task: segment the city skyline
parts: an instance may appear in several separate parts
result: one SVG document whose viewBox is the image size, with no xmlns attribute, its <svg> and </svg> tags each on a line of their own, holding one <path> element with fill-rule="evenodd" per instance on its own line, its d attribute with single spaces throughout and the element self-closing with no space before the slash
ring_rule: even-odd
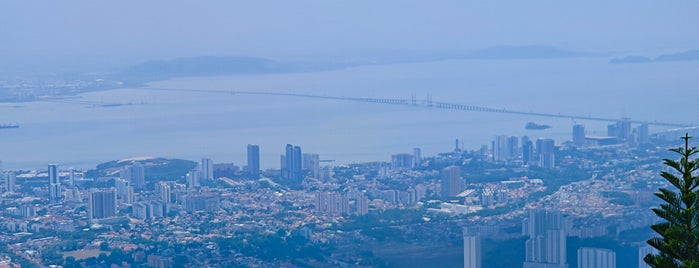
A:
<svg viewBox="0 0 699 268">
<path fill-rule="evenodd" d="M 676 179 L 692 185 L 699 129 L 693 102 L 699 98 L 699 45 L 697 2 L 659 3 L 655 1 L 585 2 L 360 1 L 224 2 L 148 1 L 94 2 L 69 0 L 39 4 L 21 1 L 0 2 L 0 144 L 0 267 L 159 267 L 352 267 L 645 268 L 674 254 L 666 254 L 674 242 L 674 222 L 682 222 L 682 230 L 697 229 L 672 209 L 675 189 L 684 200 L 696 193 L 678 186 Z M 679 210 L 696 214 L 690 207 Z"/>
<path fill-rule="evenodd" d="M 179 208 L 190 213 L 213 213 L 230 209 L 230 204 L 212 185 L 222 183 L 232 186 L 250 179 L 245 167 L 228 163 L 214 164 L 214 159 L 203 157 L 199 162 L 190 161 L 194 165 L 185 181 L 153 182 L 148 172 L 148 159 L 119 162 L 124 167 L 114 167 L 117 177 L 97 179 L 102 180 L 113 180 L 114 186 L 107 188 L 88 188 L 88 216 L 97 223 L 123 220 L 129 218 L 151 221 L 170 218 Z M 522 234 L 529 236 L 524 246 L 526 257 L 523 261 L 525 267 L 564 267 L 570 261 L 561 253 L 567 251 L 566 237 L 586 237 L 590 232 L 573 225 L 559 212 L 538 209 L 529 211 L 529 217 L 522 222 Z M 377 199 L 398 207 L 417 206 L 426 195 L 425 185 L 419 184 L 403 190 L 383 190 L 367 196 L 365 192 L 352 190 L 344 191 L 310 190 L 314 197 L 310 213 L 319 217 L 347 217 L 369 215 L 377 210 Z M 489 210 L 500 207 L 513 201 L 511 188 L 490 184 L 480 185 L 462 177 L 460 169 L 468 167 L 462 163 L 438 169 L 433 191 L 448 191 L 439 211 L 468 215 L 479 209 Z M 378 178 L 389 178 L 395 174 L 407 174 L 430 167 L 430 163 L 447 155 L 470 154 L 492 164 L 518 168 L 527 167 L 523 160 L 530 142 L 529 137 L 502 136 L 507 148 L 508 162 L 498 162 L 491 155 L 499 149 L 490 147 L 486 152 L 457 148 L 451 153 L 422 157 L 419 148 L 411 148 L 412 154 L 397 153 L 377 166 Z M 95 178 L 85 178 L 85 171 L 72 168 L 59 169 L 57 164 L 50 164 L 45 178 L 50 178 L 48 186 L 59 184 L 64 197 L 57 201 L 57 206 L 66 202 L 81 202 L 80 193 Z M 287 144 L 283 160 L 288 151 L 292 157 L 301 154 L 302 183 L 333 180 L 333 172 L 327 173 L 326 167 L 320 175 L 319 154 L 302 153 L 299 145 Z M 551 139 L 537 138 L 539 149 L 533 152 L 540 154 L 538 150 L 551 151 L 547 146 L 555 145 L 556 157 L 581 146 L 588 150 L 607 150 L 614 147 L 600 146 L 594 143 L 596 136 L 589 139 L 582 145 L 576 144 L 572 139 L 557 144 Z M 480 249 L 475 239 L 491 231 L 469 228 L 462 237 L 464 245 L 472 245 L 473 249 L 463 249 L 463 263 L 477 266 L 477 253 Z M 212 173 L 222 172 L 222 168 L 235 175 L 233 180 L 217 175 L 211 175 L 216 179 L 199 182 L 197 178 L 204 177 L 203 166 L 212 165 Z M 263 169 L 261 182 L 281 179 L 281 183 L 298 183 L 287 179 L 280 173 Z M 597 261 L 592 256 L 600 255 L 583 248 L 574 248 L 580 254 L 576 261 L 585 264 Z M 533 166 L 552 171 L 571 164 L 562 162 L 553 167 L 537 164 Z M 639 141 L 628 138 L 617 146 L 644 146 Z M 38 207 L 22 207 L 19 215 L 34 215 Z M 131 183 L 144 181 L 143 188 L 134 189 Z M 540 182 L 533 180 L 507 183 L 521 183 L 535 185 Z M 120 211 L 131 206 L 131 213 L 125 215 Z M 608 263 L 614 262 L 612 257 L 605 257 Z M 355 165 L 371 166 L 372 162 Z M 448 199 L 457 199 L 459 203 L 454 203 Z M 607 255 L 617 254 L 610 250 Z M 5 176 L 5 184 L 10 180 Z M 26 177 L 21 180 L 26 184 Z M 112 209 L 114 203 L 117 207 Z"/>
</svg>

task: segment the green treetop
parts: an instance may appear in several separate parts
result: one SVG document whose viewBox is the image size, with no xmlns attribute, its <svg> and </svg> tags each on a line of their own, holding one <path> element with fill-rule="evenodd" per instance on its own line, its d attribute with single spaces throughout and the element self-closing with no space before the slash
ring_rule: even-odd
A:
<svg viewBox="0 0 699 268">
<path fill-rule="evenodd" d="M 690 136 L 687 134 L 682 138 L 685 142 L 684 146 L 669 150 L 680 155 L 681 159 L 677 161 L 669 159 L 664 159 L 664 164 L 672 170 L 661 172 L 661 176 L 671 184 L 673 188 L 660 188 L 656 195 L 664 202 L 657 208 L 653 208 L 653 212 L 664 221 L 650 227 L 660 236 L 649 239 L 647 243 L 658 250 L 659 254 L 648 254 L 643 260 L 652 267 L 664 268 L 668 267 L 699 268 L 699 193 L 696 189 L 699 185 L 699 177 L 692 175 L 699 167 L 699 161 L 690 158 L 699 151 L 694 147 L 689 147 Z"/>
</svg>

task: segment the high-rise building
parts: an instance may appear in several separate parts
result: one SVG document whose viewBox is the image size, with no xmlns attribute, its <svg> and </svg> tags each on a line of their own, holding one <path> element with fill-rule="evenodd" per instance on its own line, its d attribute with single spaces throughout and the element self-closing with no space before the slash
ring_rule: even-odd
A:
<svg viewBox="0 0 699 268">
<path fill-rule="evenodd" d="M 641 124 L 638 128 L 638 143 L 641 145 L 647 144 L 649 141 L 649 128 L 648 124 L 644 123 L 645 124 Z"/>
<path fill-rule="evenodd" d="M 651 246 L 642 246 L 644 247 L 639 247 L 638 252 L 638 263 L 639 263 L 638 267 L 641 268 L 651 268 L 651 266 L 646 263 L 645 263 L 644 259 L 646 255 L 651 254 L 658 254 L 658 250 Z"/>
<path fill-rule="evenodd" d="M 493 161 L 498 162 L 503 162 L 507 161 L 509 155 L 508 154 L 508 150 L 507 143 L 508 137 L 504 135 L 499 135 L 501 136 L 496 136 L 495 139 L 492 144 L 492 149 Z"/>
<path fill-rule="evenodd" d="M 577 268 L 616 268 L 616 255 L 614 251 L 608 249 L 596 248 L 582 247 L 577 250 Z"/>
<path fill-rule="evenodd" d="M 302 169 L 305 170 L 310 171 L 312 177 L 315 178 L 320 178 L 320 169 L 319 165 L 320 161 L 319 156 L 318 154 L 303 154 L 302 157 L 303 158 L 303 162 Z"/>
<path fill-rule="evenodd" d="M 296 182 L 300 182 L 303 178 L 302 167 L 302 156 L 301 147 L 287 144 L 285 150 L 285 154 L 282 158 L 282 177 L 289 180 Z"/>
<path fill-rule="evenodd" d="M 531 140 L 528 136 L 524 135 L 526 136 L 522 136 L 521 139 L 521 144 L 523 145 L 532 141 Z"/>
<path fill-rule="evenodd" d="M 7 171 L 5 174 L 5 188 L 7 192 L 13 192 L 15 188 L 16 176 L 14 171 Z"/>
<path fill-rule="evenodd" d="M 90 194 L 89 199 L 89 216 L 90 220 L 107 218 L 116 216 L 117 207 L 116 204 L 116 192 L 114 188 L 107 189 L 93 189 Z"/>
<path fill-rule="evenodd" d="M 618 121 L 617 120 L 616 127 L 616 137 L 621 141 L 628 141 L 630 137 L 631 133 L 631 122 L 629 118 L 623 118 L 622 120 Z"/>
<path fill-rule="evenodd" d="M 398 170 L 409 169 L 413 167 L 413 155 L 405 153 L 399 153 L 401 154 L 396 154 L 392 155 L 391 164 L 392 162 L 392 167 L 394 170 Z"/>
<path fill-rule="evenodd" d="M 165 203 L 158 201 L 150 201 L 149 204 L 151 205 L 152 213 L 153 217 L 158 218 L 162 218 L 166 216 L 168 211 L 168 207 Z"/>
<path fill-rule="evenodd" d="M 212 160 L 208 158 L 202 158 L 199 171 L 201 172 L 199 179 L 202 181 L 212 181 L 214 178 L 213 171 L 214 173 L 214 164 Z"/>
<path fill-rule="evenodd" d="M 519 156 L 519 152 L 518 147 L 519 149 L 518 143 L 519 139 L 518 138 L 514 136 L 510 136 L 507 140 L 506 145 L 507 152 L 506 152 L 508 160 L 509 159 L 514 159 L 518 157 Z"/>
<path fill-rule="evenodd" d="M 143 220 L 150 219 L 152 216 L 151 212 L 147 203 L 145 202 L 140 202 L 133 205 L 132 210 L 131 216 L 134 218 L 141 219 Z"/>
<path fill-rule="evenodd" d="M 460 166 L 452 165 L 441 170 L 441 193 L 443 198 L 450 197 L 454 197 L 461 192 Z"/>
<path fill-rule="evenodd" d="M 420 148 L 414 148 L 413 151 L 413 166 L 411 167 L 415 168 L 419 167 L 422 163 L 421 150 Z"/>
<path fill-rule="evenodd" d="M 464 268 L 481 268 L 481 261 L 482 257 L 481 252 L 481 243 L 479 235 L 472 234 L 465 228 L 463 232 L 464 248 Z"/>
<path fill-rule="evenodd" d="M 526 142 L 524 138 L 523 137 L 522 150 L 522 157 L 523 163 L 524 165 L 528 165 L 538 161 L 533 161 L 534 159 L 534 147 L 533 143 L 529 140 L 527 138 Z"/>
<path fill-rule="evenodd" d="M 369 202 L 368 197 L 362 194 L 355 199 L 355 204 L 356 208 L 354 213 L 357 215 L 366 215 L 368 212 L 368 204 Z"/>
<path fill-rule="evenodd" d="M 68 188 L 63 192 L 64 196 L 63 197 L 65 202 L 74 203 L 82 203 L 83 201 L 81 193 L 79 189 L 77 188 Z"/>
<path fill-rule="evenodd" d="M 68 185 L 71 187 L 75 186 L 75 171 L 72 167 L 69 171 Z"/>
<path fill-rule="evenodd" d="M 282 178 L 287 178 L 287 174 L 286 173 L 287 169 L 286 156 L 287 155 L 283 154 L 281 155 L 280 156 L 280 166 L 281 174 Z"/>
<path fill-rule="evenodd" d="M 255 179 L 259 177 L 260 173 L 260 159 L 259 146 L 257 145 L 248 144 L 247 147 L 247 173 L 249 177 Z"/>
<path fill-rule="evenodd" d="M 126 192 L 124 197 L 123 202 L 127 204 L 133 204 L 134 202 L 134 188 L 131 186 L 127 186 L 126 188 Z"/>
<path fill-rule="evenodd" d="M 146 184 L 145 177 L 145 168 L 143 164 L 136 162 L 131 165 L 122 167 L 120 171 L 120 177 L 130 182 L 130 185 L 136 189 L 140 190 L 145 189 Z"/>
<path fill-rule="evenodd" d="M 585 128 L 582 124 L 577 124 L 573 126 L 573 144 L 576 146 L 583 146 L 585 142 Z"/>
<path fill-rule="evenodd" d="M 631 122 L 629 118 L 623 118 L 623 119 L 607 126 L 607 135 L 611 137 L 616 137 L 618 141 L 623 142 L 629 140 L 631 133 Z"/>
<path fill-rule="evenodd" d="M 131 186 L 130 185 L 130 183 L 128 180 L 120 178 L 116 178 L 115 181 L 115 187 L 117 195 L 117 197 L 123 200 L 126 198 L 127 191 L 127 187 Z"/>
<path fill-rule="evenodd" d="M 198 193 L 196 194 L 191 194 L 186 197 L 185 206 L 187 211 L 194 212 L 200 211 L 211 212 L 215 212 L 220 210 L 220 197 L 212 193 Z"/>
<path fill-rule="evenodd" d="M 566 230 L 562 215 L 558 212 L 548 211 L 541 209 L 529 210 L 529 217 L 526 221 L 523 227 L 524 234 L 530 237 L 525 243 L 526 256 L 523 268 L 537 268 L 541 267 L 552 268 L 567 268 L 566 253 Z"/>
<path fill-rule="evenodd" d="M 186 175 L 186 179 L 187 187 L 191 189 L 192 188 L 199 186 L 200 177 L 199 176 L 203 173 L 196 169 L 192 169 L 194 170 L 190 170 Z"/>
<path fill-rule="evenodd" d="M 54 164 L 49 164 L 48 167 L 49 190 L 49 198 L 51 202 L 53 202 L 58 201 L 61 197 L 60 184 L 60 180 L 58 172 L 58 165 Z"/>
<path fill-rule="evenodd" d="M 162 202 L 156 201 L 151 201 L 147 202 L 141 202 L 134 204 L 133 208 L 132 217 L 145 220 L 150 219 L 159 218 L 163 218 L 167 213 L 168 209 L 166 204 Z"/>
<path fill-rule="evenodd" d="M 336 216 L 345 215 L 350 213 L 349 197 L 344 194 L 333 192 L 316 192 L 315 197 L 315 206 L 316 212 L 323 214 L 327 214 L 332 216 Z M 359 210 L 364 210 L 363 206 L 361 209 Z"/>
<path fill-rule="evenodd" d="M 540 167 L 549 168 L 555 168 L 555 144 L 553 139 L 537 139 L 537 150 L 539 159 L 538 163 Z"/>
<path fill-rule="evenodd" d="M 171 189 L 170 185 L 166 182 L 160 182 L 159 185 L 158 190 L 160 197 L 160 201 L 166 204 L 170 203 L 171 201 Z"/>
<path fill-rule="evenodd" d="M 33 218 L 37 216 L 37 209 L 39 205 L 35 204 L 26 204 L 21 206 L 21 216 L 25 218 Z"/>
</svg>

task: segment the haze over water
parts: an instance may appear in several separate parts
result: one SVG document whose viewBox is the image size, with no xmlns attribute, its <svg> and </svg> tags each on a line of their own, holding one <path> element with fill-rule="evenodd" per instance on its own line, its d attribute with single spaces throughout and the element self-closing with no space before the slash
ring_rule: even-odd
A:
<svg viewBox="0 0 699 268">
<path fill-rule="evenodd" d="M 389 160 L 392 153 L 411 152 L 413 147 L 421 147 L 425 156 L 452 150 L 457 137 L 469 151 L 489 143 L 495 135 L 507 135 L 554 138 L 557 143 L 570 139 L 573 121 L 565 119 L 437 109 L 433 108 L 266 95 L 239 95 L 135 89 L 120 89 L 81 95 L 81 100 L 100 102 L 146 103 L 142 105 L 105 107 L 44 101 L 18 104 L 2 104 L 2 121 L 21 123 L 21 128 L 0 131 L 5 168 L 40 168 L 52 161 L 67 166 L 90 168 L 101 162 L 136 156 L 157 156 L 193 159 L 208 157 L 219 163 L 230 162 L 245 166 L 245 144 L 260 144 L 262 168 L 277 168 L 285 144 L 290 143 L 302 146 L 304 152 L 319 153 L 322 159 L 333 159 L 340 163 Z M 695 122 L 693 108 L 675 105 L 699 97 L 698 82 L 693 75 L 699 72 L 699 63 L 690 62 L 626 65 L 609 65 L 606 58 L 583 59 L 529 60 L 460 60 L 358 67 L 339 71 L 269 75 L 183 78 L 152 83 L 151 87 L 170 88 L 254 91 L 317 94 L 333 96 L 410 99 L 413 93 L 422 102 L 429 94 L 434 101 L 439 101 L 513 110 L 618 118 L 626 116 L 636 120 L 688 123 Z M 586 126 L 588 134 L 605 135 L 607 122 L 578 121 Z M 524 125 L 529 121 L 554 126 L 547 130 L 525 130 Z"/>
</svg>

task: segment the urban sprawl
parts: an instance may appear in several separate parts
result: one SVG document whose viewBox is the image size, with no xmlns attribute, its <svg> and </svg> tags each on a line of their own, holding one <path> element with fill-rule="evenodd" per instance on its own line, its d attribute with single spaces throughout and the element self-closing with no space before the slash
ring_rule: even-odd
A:
<svg viewBox="0 0 699 268">
<path fill-rule="evenodd" d="M 389 161 L 352 164 L 337 164 L 316 154 L 303 153 L 300 146 L 289 145 L 279 148 L 281 169 L 264 169 L 260 165 L 260 148 L 256 145 L 247 145 L 247 164 L 217 163 L 207 157 L 198 162 L 161 158 L 134 158 L 104 163 L 91 170 L 66 169 L 56 164 L 37 170 L 2 170 L 3 187 L 0 231 L 2 267 L 36 266 L 75 267 L 370 267 L 395 266 L 411 256 L 395 257 L 415 247 L 424 252 L 456 249 L 464 267 L 487 267 L 508 260 L 496 259 L 498 249 L 486 249 L 485 244 L 505 243 L 523 253 L 521 259 L 511 258 L 521 267 L 567 267 L 573 261 L 580 267 L 614 267 L 622 261 L 644 267 L 639 259 L 652 250 L 644 243 L 650 236 L 650 225 L 657 221 L 650 208 L 658 204 L 653 194 L 666 183 L 659 175 L 668 148 L 677 147 L 684 132 L 696 133 L 696 129 L 680 129 L 650 134 L 647 125 L 632 125 L 626 118 L 609 125 L 607 136 L 588 136 L 583 125 L 572 126 L 572 141 L 559 142 L 546 138 L 495 136 L 491 144 L 475 150 L 460 148 L 458 139 L 454 151 L 423 157 L 419 148 L 408 149 L 409 153 L 395 153 Z M 631 258 L 610 248 L 586 246 L 572 248 L 572 238 L 582 241 L 610 239 L 638 253 Z M 572 249 L 578 258 L 567 257 Z"/>
</svg>

